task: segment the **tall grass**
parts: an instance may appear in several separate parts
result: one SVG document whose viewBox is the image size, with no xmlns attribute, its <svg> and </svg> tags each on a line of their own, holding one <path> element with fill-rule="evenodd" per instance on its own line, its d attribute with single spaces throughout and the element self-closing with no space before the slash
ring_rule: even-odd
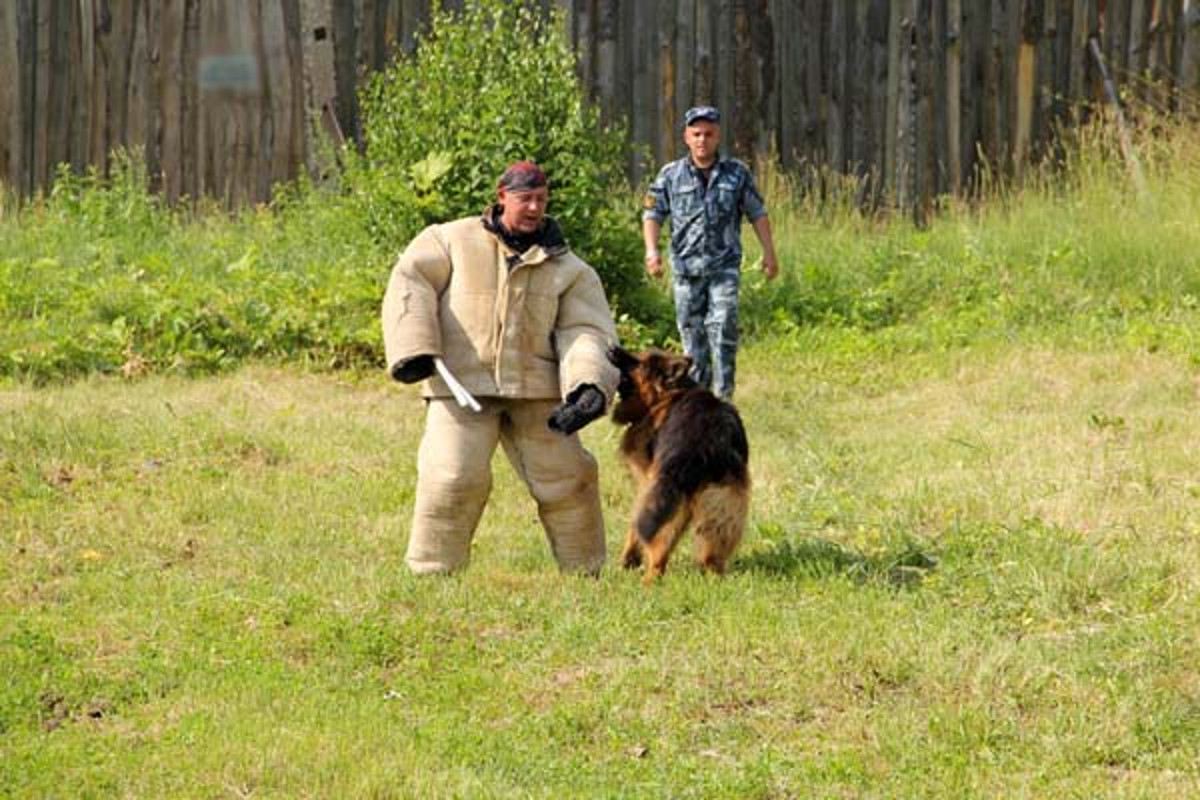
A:
<svg viewBox="0 0 1200 800">
<path fill-rule="evenodd" d="M 1196 224 L 1200 192 L 1200 136 L 1194 124 L 1145 112 L 1132 138 L 1147 189 L 1136 193 L 1111 123 L 1102 119 L 1065 139 L 1058 158 L 1035 169 L 1019 186 L 994 186 L 990 195 L 968 204 L 949 201 L 927 227 L 918 230 L 906 218 L 859 212 L 860 184 L 828 173 L 807 181 L 769 170 L 760 178 L 768 194 L 784 270 L 780 280 L 767 284 L 757 270 L 747 270 L 742 318 L 748 337 L 820 331 L 899 348 L 939 348 L 1024 337 L 1065 337 L 1083 344 L 1125 340 L 1196 356 L 1195 317 L 1200 290 L 1200 229 Z M 377 366 L 380 356 L 376 318 L 379 294 L 400 243 L 377 244 L 354 204 L 335 192 L 302 184 L 282 189 L 272 204 L 230 216 L 214 211 L 170 211 L 147 193 L 144 167 L 136 157 L 121 157 L 110 179 L 62 173 L 49 195 L 17 210 L 6 200 L 0 223 L 0 376 L 46 381 L 95 373 L 210 372 L 233 368 L 249 359 L 299 362 L 322 368 Z M 660 302 L 639 302 L 640 318 L 619 307 L 625 340 L 637 346 L 670 337 L 669 300 L 661 284 L 647 283 Z M 756 242 L 748 234 L 748 258 L 757 259 Z"/>
<path fill-rule="evenodd" d="M 1060 335 L 1095 341 L 1127 336 L 1194 355 L 1200 354 L 1191 332 L 1200 285 L 1200 128 L 1149 112 L 1134 134 L 1134 151 L 1146 177 L 1146 192 L 1139 195 L 1117 145 L 1118 132 L 1106 118 L 1074 132 L 1063 144 L 1062 157 L 1039 166 L 1018 186 L 993 185 L 990 195 L 972 203 L 948 203 L 925 229 L 916 229 L 903 218 L 861 215 L 855 203 L 861 187 L 853 181 L 821 176 L 821 194 L 798 194 L 795 179 L 769 173 L 765 180 L 777 230 L 784 231 L 781 258 L 785 267 L 782 281 L 768 285 L 749 272 L 745 321 L 752 333 L 785 332 L 814 325 L 884 332 L 884 337 L 918 346 L 947 346 L 980 339 Z"/>
</svg>

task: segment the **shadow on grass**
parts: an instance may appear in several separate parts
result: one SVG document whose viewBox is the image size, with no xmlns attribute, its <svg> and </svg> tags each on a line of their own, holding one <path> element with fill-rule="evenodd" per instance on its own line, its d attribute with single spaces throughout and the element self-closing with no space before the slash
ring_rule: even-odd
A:
<svg viewBox="0 0 1200 800">
<path fill-rule="evenodd" d="M 770 576 L 820 579 L 843 576 L 865 583 L 880 583 L 899 588 L 916 588 L 937 565 L 937 561 L 926 546 L 912 541 L 903 542 L 900 546 L 870 555 L 830 540 L 812 537 L 797 540 L 787 539 L 768 542 L 765 546 L 737 557 L 734 569 Z"/>
</svg>

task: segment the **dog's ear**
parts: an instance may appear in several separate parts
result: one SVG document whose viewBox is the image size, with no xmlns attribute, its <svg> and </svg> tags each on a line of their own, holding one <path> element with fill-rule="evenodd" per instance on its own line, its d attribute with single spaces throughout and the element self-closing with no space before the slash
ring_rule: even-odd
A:
<svg viewBox="0 0 1200 800">
<path fill-rule="evenodd" d="M 693 360 L 690 356 L 683 355 L 674 357 L 670 361 L 666 372 L 670 382 L 673 384 L 686 379 L 689 375 Z"/>
<path fill-rule="evenodd" d="M 608 348 L 607 357 L 611 363 L 623 372 L 627 372 L 639 363 L 637 357 L 615 344 L 614 344 Z"/>
</svg>

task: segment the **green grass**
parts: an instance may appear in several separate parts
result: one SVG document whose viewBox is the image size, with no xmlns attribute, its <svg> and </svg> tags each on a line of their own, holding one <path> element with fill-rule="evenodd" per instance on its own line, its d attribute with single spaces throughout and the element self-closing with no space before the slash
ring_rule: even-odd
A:
<svg viewBox="0 0 1200 800">
<path fill-rule="evenodd" d="M 772 284 L 747 273 L 738 402 L 748 425 L 755 485 L 749 533 L 727 579 L 707 579 L 681 554 L 654 588 L 610 564 L 597 581 L 558 574 L 528 496 L 501 457 L 469 569 L 453 578 L 415 579 L 402 565 L 423 412 L 416 390 L 388 383 L 380 370 L 376 312 L 389 260 L 337 198 L 309 192 L 238 216 L 168 213 L 142 194 L 133 162 L 108 185 L 64 177 L 53 195 L 18 210 L 0 190 L 0 602 L 0 797 L 154 797 L 1193 798 L 1200 788 L 1200 484 L 1193 450 L 1200 439 L 1200 153 L 1194 128 L 1138 137 L 1149 193 L 1135 195 L 1104 131 L 1085 133 L 1063 161 L 976 206 L 950 206 L 926 229 L 858 215 L 836 194 L 816 203 L 776 175 L 768 184 L 785 276 Z M 632 500 L 612 424 L 601 420 L 583 431 L 599 461 L 611 554 L 617 550 Z M 627 344 L 656 339 L 664 320 L 624 318 Z"/>
<path fill-rule="evenodd" d="M 740 400 L 751 438 L 756 486 L 751 531 L 727 580 L 709 580 L 682 558 L 653 590 L 613 565 L 596 581 L 558 575 L 528 498 L 501 457 L 470 569 L 451 579 L 414 579 L 401 564 L 421 421 L 419 398 L 377 376 L 317 375 L 255 367 L 208 379 L 93 380 L 56 388 L 10 388 L 0 395 L 2 559 L 0 576 L 0 794 L 17 796 L 736 797 L 1188 797 L 1200 788 L 1199 516 L 1191 446 L 1200 434 L 1193 369 L 1176 357 L 1120 347 L 1103 353 L 1006 348 L 846 361 L 841 343 L 766 341 L 747 346 Z M 608 421 L 584 431 L 600 461 L 611 551 L 616 551 L 631 498 Z"/>
</svg>

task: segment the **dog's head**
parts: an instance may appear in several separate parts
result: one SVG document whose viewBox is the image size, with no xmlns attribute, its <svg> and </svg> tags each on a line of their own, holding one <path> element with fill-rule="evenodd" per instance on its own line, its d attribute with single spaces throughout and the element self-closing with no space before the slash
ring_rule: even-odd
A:
<svg viewBox="0 0 1200 800">
<path fill-rule="evenodd" d="M 652 349 L 635 354 L 613 345 L 608 352 L 609 360 L 617 367 L 621 375 L 618 391 L 619 399 L 613 410 L 613 421 L 620 423 L 631 423 L 642 419 L 659 400 L 668 392 L 697 386 L 689 374 L 692 362 L 690 357 Z"/>
</svg>

